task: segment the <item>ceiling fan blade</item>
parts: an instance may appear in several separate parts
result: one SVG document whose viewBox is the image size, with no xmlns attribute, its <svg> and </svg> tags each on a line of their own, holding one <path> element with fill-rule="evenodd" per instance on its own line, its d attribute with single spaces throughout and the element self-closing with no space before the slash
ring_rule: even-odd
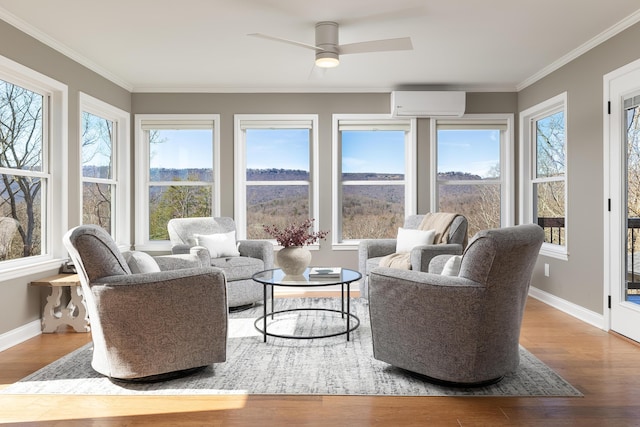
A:
<svg viewBox="0 0 640 427">
<path fill-rule="evenodd" d="M 378 40 L 341 45 L 339 47 L 339 54 L 348 54 L 363 53 L 387 51 L 412 50 L 413 48 L 410 37 L 399 38 Z"/>
<path fill-rule="evenodd" d="M 309 44 L 295 41 L 265 34 L 261 33 L 252 33 L 248 36 L 252 36 L 266 39 L 281 42 L 290 44 L 301 47 L 318 51 L 323 51 L 325 50 L 314 45 Z"/>
</svg>

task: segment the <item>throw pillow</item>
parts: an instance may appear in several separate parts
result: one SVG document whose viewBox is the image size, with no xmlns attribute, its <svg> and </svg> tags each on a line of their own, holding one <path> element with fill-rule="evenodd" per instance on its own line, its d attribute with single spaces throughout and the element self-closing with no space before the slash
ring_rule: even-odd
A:
<svg viewBox="0 0 640 427">
<path fill-rule="evenodd" d="M 441 275 L 452 276 L 458 276 L 460 270 L 462 257 L 461 255 L 455 255 L 448 259 L 443 268 Z"/>
<path fill-rule="evenodd" d="M 157 263 L 152 256 L 144 252 L 138 251 L 131 251 L 123 253 L 123 254 L 126 261 L 130 269 L 133 274 L 139 274 L 156 272 L 160 272 L 161 270 Z"/>
<path fill-rule="evenodd" d="M 209 250 L 211 258 L 215 258 L 239 256 L 240 254 L 237 248 L 236 241 L 236 231 L 231 231 L 226 233 L 218 233 L 207 235 L 195 234 L 194 236 L 198 245 L 206 247 Z"/>
<path fill-rule="evenodd" d="M 396 252 L 410 252 L 415 246 L 428 245 L 433 244 L 435 234 L 435 230 L 406 229 L 399 226 L 398 231 L 396 248 Z"/>
</svg>

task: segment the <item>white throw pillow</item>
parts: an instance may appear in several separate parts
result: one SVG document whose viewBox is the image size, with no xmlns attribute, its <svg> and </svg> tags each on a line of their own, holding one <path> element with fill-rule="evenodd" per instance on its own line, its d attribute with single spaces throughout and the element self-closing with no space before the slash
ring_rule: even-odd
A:
<svg viewBox="0 0 640 427">
<path fill-rule="evenodd" d="M 211 258 L 215 258 L 239 256 L 240 254 L 237 248 L 236 241 L 236 231 L 231 231 L 226 233 L 217 233 L 209 235 L 194 234 L 197 244 L 205 247 L 209 250 Z"/>
<path fill-rule="evenodd" d="M 149 273 L 156 272 L 160 272 L 161 270 L 157 263 L 152 256 L 144 252 L 138 251 L 131 251 L 123 253 L 123 254 L 132 273 L 135 274 Z"/>
<path fill-rule="evenodd" d="M 441 275 L 452 276 L 458 276 L 460 270 L 462 257 L 461 255 L 456 255 L 448 259 L 443 268 Z"/>
<path fill-rule="evenodd" d="M 398 231 L 396 248 L 396 252 L 410 252 L 415 246 L 428 245 L 433 244 L 435 236 L 435 230 L 406 229 L 399 226 Z"/>
</svg>

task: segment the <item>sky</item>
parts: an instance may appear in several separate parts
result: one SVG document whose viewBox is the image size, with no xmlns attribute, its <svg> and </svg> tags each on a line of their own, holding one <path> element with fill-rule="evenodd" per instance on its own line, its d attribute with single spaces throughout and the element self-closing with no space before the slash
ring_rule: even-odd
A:
<svg viewBox="0 0 640 427">
<path fill-rule="evenodd" d="M 438 132 L 438 162 L 439 172 L 466 172 L 483 177 L 487 177 L 487 172 L 493 167 L 498 166 L 500 161 L 500 131 L 496 130 L 447 130 Z"/>
<path fill-rule="evenodd" d="M 160 130 L 159 137 L 162 143 L 151 144 L 150 163 L 150 168 L 176 168 L 180 169 L 193 168 L 213 168 L 212 130 Z"/>
<path fill-rule="evenodd" d="M 404 164 L 405 160 L 404 147 L 404 131 L 344 131 L 342 139 L 342 173 L 374 172 L 381 173 L 404 173 Z"/>
<path fill-rule="evenodd" d="M 486 176 L 490 168 L 498 165 L 500 156 L 499 131 L 483 130 L 440 130 L 438 136 L 438 156 L 439 172 L 465 172 L 482 176 Z M 367 172 L 388 173 L 402 173 L 404 169 L 404 137 L 402 131 L 344 131 L 343 136 L 343 173 Z M 308 130 L 300 129 L 255 129 L 247 131 L 247 168 L 265 169 L 273 168 L 309 170 Z M 167 140 L 161 144 L 152 144 L 151 167 L 208 168 L 213 166 L 210 130 L 163 130 L 161 136 Z"/>
<path fill-rule="evenodd" d="M 247 130 L 246 145 L 247 143 L 246 151 L 247 155 L 246 162 L 247 169 L 267 169 L 271 168 L 282 169 L 296 169 L 308 171 L 310 167 L 309 160 L 309 134 L 310 130 L 304 129 L 252 129 Z"/>
</svg>

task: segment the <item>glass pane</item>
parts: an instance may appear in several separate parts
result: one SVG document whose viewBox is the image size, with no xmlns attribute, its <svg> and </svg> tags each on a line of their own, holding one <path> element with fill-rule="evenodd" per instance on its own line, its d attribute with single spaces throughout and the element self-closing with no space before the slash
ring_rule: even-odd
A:
<svg viewBox="0 0 640 427">
<path fill-rule="evenodd" d="M 455 212 L 464 215 L 468 221 L 468 236 L 472 236 L 479 231 L 486 229 L 499 228 L 501 224 L 501 189 L 499 184 L 476 185 L 445 185 L 441 184 L 438 189 L 439 195 L 438 211 L 443 212 Z"/>
<path fill-rule="evenodd" d="M 162 181 L 175 181 L 196 180 L 208 182 L 213 182 L 213 129 L 203 129 L 191 130 L 187 129 L 177 130 L 162 130 L 149 130 L 150 152 L 150 180 L 155 182 Z"/>
<path fill-rule="evenodd" d="M 403 180 L 405 171 L 405 131 L 341 131 L 342 151 L 341 155 L 342 163 L 342 180 Z"/>
<path fill-rule="evenodd" d="M 440 129 L 437 133 L 437 171 L 439 180 L 460 180 L 490 178 L 500 178 L 500 129 Z"/>
<path fill-rule="evenodd" d="M 83 111 L 82 118 L 82 171 L 83 177 L 88 177 L 112 179 L 112 147 L 114 123 L 111 121 Z"/>
<path fill-rule="evenodd" d="M 0 157 L 0 167 L 34 171 L 42 171 L 43 141 L 43 96 L 13 84 L 0 80 L 0 147 L 2 155 Z M 10 151 L 7 147 L 11 147 Z"/>
<path fill-rule="evenodd" d="M 211 208 L 213 203 L 212 188 L 209 186 L 194 186 L 182 185 L 180 186 L 151 186 L 149 193 L 149 236 L 150 240 L 168 240 L 167 224 L 170 219 L 178 218 L 213 216 Z"/>
<path fill-rule="evenodd" d="M 263 229 L 263 225 L 275 225 L 282 229 L 294 222 L 301 222 L 310 217 L 309 204 L 309 185 L 286 186 L 282 185 L 265 186 L 247 185 L 246 191 L 247 221 L 247 239 L 273 239 Z"/>
<path fill-rule="evenodd" d="M 626 280 L 624 294 L 626 300 L 640 305 L 640 107 L 636 106 L 626 110 L 625 120 L 626 136 L 626 146 L 627 150 L 626 157 L 627 212 L 626 259 Z"/>
<path fill-rule="evenodd" d="M 545 242 L 560 245 L 565 245 L 565 181 L 550 181 L 552 182 L 534 183 L 533 187 L 534 201 L 536 204 L 534 211 L 536 215 L 535 221 L 545 230 Z"/>
<path fill-rule="evenodd" d="M 86 182 L 83 182 L 83 224 L 93 224 L 98 225 L 111 234 L 111 229 L 112 185 Z"/>
<path fill-rule="evenodd" d="M 42 232 L 41 225 L 43 220 L 41 207 L 43 203 L 42 198 L 44 179 L 2 174 L 0 185 L 0 260 L 8 260 L 38 255 L 42 254 Z M 21 233 L 17 228 L 21 228 Z"/>
<path fill-rule="evenodd" d="M 564 111 L 559 112 L 536 121 L 536 178 L 564 176 L 565 170 L 565 140 L 564 117 Z"/>
<path fill-rule="evenodd" d="M 266 181 L 299 180 L 308 181 L 310 168 L 310 129 L 246 129 L 246 180 L 251 181 L 261 180 Z"/>
<path fill-rule="evenodd" d="M 342 198 L 342 240 L 384 238 L 395 238 L 397 234 L 397 228 L 404 224 L 405 210 L 404 185 L 343 185 Z"/>
</svg>

